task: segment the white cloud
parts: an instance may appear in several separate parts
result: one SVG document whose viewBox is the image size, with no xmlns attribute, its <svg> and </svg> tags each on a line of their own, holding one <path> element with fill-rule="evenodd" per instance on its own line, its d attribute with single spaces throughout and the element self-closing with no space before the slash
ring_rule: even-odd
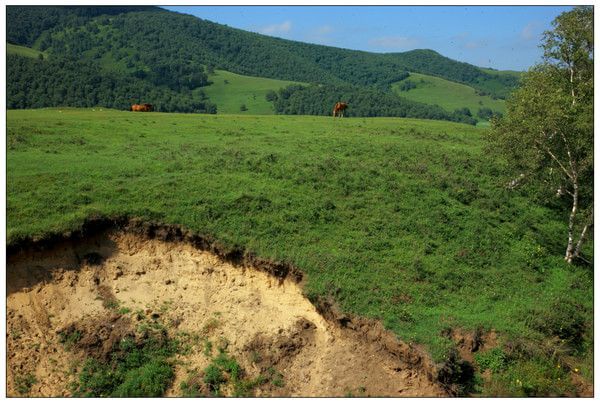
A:
<svg viewBox="0 0 600 403">
<path fill-rule="evenodd" d="M 291 21 L 286 21 L 279 24 L 274 24 L 262 27 L 257 30 L 262 34 L 271 35 L 277 34 L 286 33 L 290 32 L 292 28 L 292 24 Z"/>
<path fill-rule="evenodd" d="M 464 48 L 472 50 L 476 49 L 483 48 L 487 45 L 484 41 L 469 41 L 463 45 Z"/>
<path fill-rule="evenodd" d="M 387 48 L 399 50 L 404 49 L 411 49 L 418 45 L 420 42 L 419 38 L 400 36 L 387 36 L 385 37 L 374 38 L 369 41 L 370 45 L 382 48 Z"/>
<path fill-rule="evenodd" d="M 520 35 L 521 39 L 526 41 L 537 40 L 537 32 L 536 32 L 539 24 L 536 22 L 530 22 L 523 28 Z"/>
<path fill-rule="evenodd" d="M 333 32 L 334 31 L 333 27 L 332 27 L 328 25 L 324 25 L 316 28 L 315 29 L 313 33 L 318 36 L 327 35 Z"/>
</svg>

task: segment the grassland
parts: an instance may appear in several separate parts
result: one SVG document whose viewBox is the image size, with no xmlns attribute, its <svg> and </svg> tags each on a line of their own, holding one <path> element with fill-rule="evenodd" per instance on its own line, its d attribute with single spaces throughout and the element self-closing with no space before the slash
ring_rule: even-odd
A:
<svg viewBox="0 0 600 403">
<path fill-rule="evenodd" d="M 209 75 L 209 80 L 214 83 L 202 89 L 211 101 L 217 104 L 217 113 L 249 114 L 250 115 L 274 115 L 273 104 L 265 99 L 265 95 L 270 91 L 274 91 L 292 84 L 300 84 L 293 81 L 276 80 L 268 78 L 246 76 L 229 72 L 224 70 L 215 70 L 214 74 Z M 246 110 L 241 110 L 242 105 L 246 106 Z"/>
<path fill-rule="evenodd" d="M 232 114 L 241 114 L 264 115 L 274 114 L 272 103 L 267 101 L 265 98 L 266 93 L 271 90 L 276 91 L 281 88 L 293 84 L 297 84 L 296 82 L 247 76 L 237 74 L 222 70 L 215 70 L 214 74 L 209 75 L 209 80 L 214 83 L 209 86 L 201 88 L 213 103 L 217 103 L 217 109 L 218 113 Z M 241 105 L 245 105 L 246 111 L 241 110 Z"/>
<path fill-rule="evenodd" d="M 505 113 L 505 107 L 504 101 L 499 99 L 495 100 L 488 96 L 479 96 L 473 88 L 463 84 L 457 83 L 437 77 L 418 73 L 410 73 L 410 76 L 405 80 L 392 84 L 392 88 L 395 93 L 410 100 L 431 104 L 437 104 L 446 110 L 451 112 L 459 108 L 468 107 L 475 119 L 479 109 L 485 107 L 489 108 L 496 112 Z M 414 83 L 417 87 L 407 91 L 400 91 L 399 88 L 402 82 L 408 80 Z"/>
<path fill-rule="evenodd" d="M 212 235 L 227 245 L 239 245 L 263 257 L 291 262 L 306 272 L 305 291 L 309 298 L 332 297 L 344 311 L 379 319 L 402 339 L 423 345 L 438 361 L 446 360 L 453 343 L 442 335 L 449 328 L 494 330 L 500 335 L 499 353 L 479 360 L 495 368 L 491 380 L 483 382 L 484 395 L 558 395 L 573 392 L 572 371 L 590 381 L 592 374 L 593 273 L 589 267 L 566 266 L 561 257 L 565 240 L 565 217 L 551 207 L 533 203 L 524 191 L 508 191 L 499 177 L 501 163 L 484 152 L 484 130 L 461 124 L 400 118 L 346 119 L 300 116 L 203 115 L 150 113 L 143 114 L 106 110 L 47 109 L 7 111 L 7 243 L 13 244 L 26 237 L 39 237 L 78 228 L 86 217 L 124 215 L 182 225 L 200 233 Z"/>
<path fill-rule="evenodd" d="M 6 43 L 7 49 L 6 47 L 7 54 L 15 54 L 26 57 L 34 58 L 38 58 L 41 53 L 45 59 L 47 56 L 47 54 L 32 48 Z"/>
</svg>

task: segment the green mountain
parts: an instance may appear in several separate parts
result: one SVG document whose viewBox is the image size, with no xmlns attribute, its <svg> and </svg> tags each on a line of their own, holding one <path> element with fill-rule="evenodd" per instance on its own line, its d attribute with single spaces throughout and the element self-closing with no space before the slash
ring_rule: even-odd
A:
<svg viewBox="0 0 600 403">
<path fill-rule="evenodd" d="M 156 92 L 175 92 L 167 97 L 151 100 L 163 111 L 185 111 L 190 108 L 179 108 L 181 102 L 189 104 L 187 98 L 199 94 L 204 103 L 202 107 L 191 111 L 211 112 L 217 107 L 205 98 L 203 88 L 210 87 L 209 71 L 220 70 L 241 75 L 288 81 L 337 86 L 353 86 L 354 92 L 373 91 L 382 99 L 388 99 L 383 93 L 392 93 L 391 85 L 408 77 L 408 71 L 432 75 L 471 86 L 481 94 L 487 94 L 494 98 L 502 98 L 518 83 L 518 77 L 501 74 L 449 59 L 431 50 L 418 50 L 401 53 L 381 54 L 316 45 L 270 37 L 225 26 L 191 16 L 168 11 L 155 7 L 39 7 L 7 6 L 7 39 L 11 44 L 30 47 L 45 53 L 54 60 L 66 60 L 68 64 L 91 63 L 99 68 L 92 81 L 109 82 L 108 76 L 118 81 L 130 81 L 139 91 L 133 90 L 113 102 L 114 106 L 149 100 L 147 89 L 142 91 L 141 86 L 150 86 Z M 41 79 L 27 74 L 33 69 L 34 60 L 28 60 L 29 66 L 18 72 L 9 64 L 9 75 L 20 78 L 20 82 L 39 82 L 37 93 L 24 93 L 24 99 L 34 96 L 45 100 L 44 94 L 56 92 L 54 88 L 48 88 Z M 14 102 L 15 91 L 24 91 L 22 87 L 12 88 L 9 84 L 8 107 L 32 107 L 26 103 Z M 423 111 L 423 117 L 439 114 L 425 106 L 406 100 L 403 104 Z M 440 119 L 455 120 L 447 112 Z M 55 106 L 55 101 L 48 101 L 45 106 Z M 72 105 L 74 100 L 66 99 L 64 104 Z"/>
</svg>

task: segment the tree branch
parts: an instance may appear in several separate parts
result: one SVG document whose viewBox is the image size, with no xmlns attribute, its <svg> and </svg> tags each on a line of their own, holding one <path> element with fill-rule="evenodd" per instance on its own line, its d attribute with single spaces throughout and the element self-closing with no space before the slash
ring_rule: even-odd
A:
<svg viewBox="0 0 600 403">
<path fill-rule="evenodd" d="M 536 144 L 537 144 L 547 152 L 550 156 L 559 166 L 566 175 L 572 180 L 574 180 L 573 176 L 571 174 L 563 165 L 559 160 L 552 152 L 548 146 L 544 145 L 541 141 L 537 140 L 535 140 Z"/>
</svg>

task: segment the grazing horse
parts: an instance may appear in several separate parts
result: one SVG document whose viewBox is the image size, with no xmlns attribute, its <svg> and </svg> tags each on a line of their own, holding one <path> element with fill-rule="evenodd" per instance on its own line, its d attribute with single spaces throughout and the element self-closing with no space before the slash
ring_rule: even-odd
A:
<svg viewBox="0 0 600 403">
<path fill-rule="evenodd" d="M 153 111 L 153 105 L 151 104 L 146 103 L 144 104 L 135 104 L 130 107 L 130 111 L 143 112 L 148 112 Z"/>
<path fill-rule="evenodd" d="M 348 104 L 344 102 L 337 102 L 334 107 L 333 112 L 333 117 L 339 116 L 337 117 L 343 117 L 344 113 L 344 111 L 348 106 Z"/>
</svg>

